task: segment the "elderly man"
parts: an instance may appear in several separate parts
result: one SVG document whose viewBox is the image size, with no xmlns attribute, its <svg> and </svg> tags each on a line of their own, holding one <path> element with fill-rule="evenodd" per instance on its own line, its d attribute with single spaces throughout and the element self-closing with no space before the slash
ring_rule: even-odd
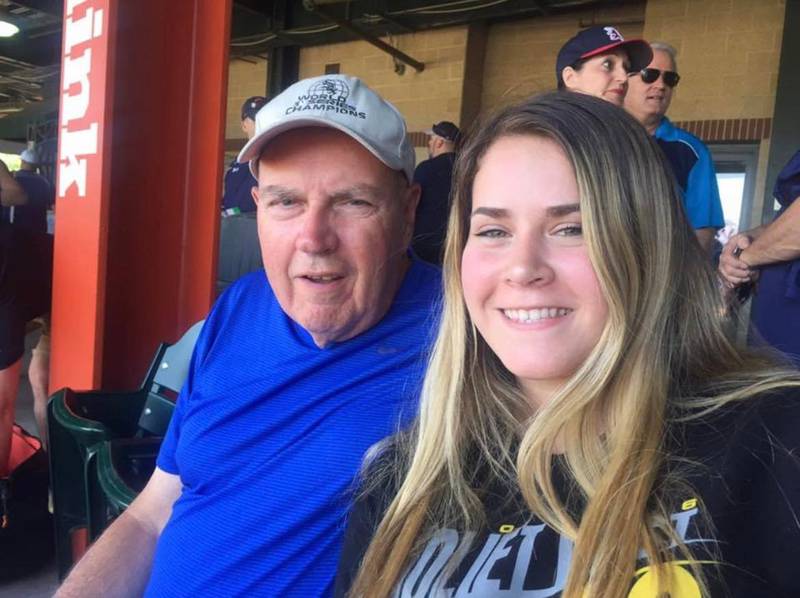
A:
<svg viewBox="0 0 800 598">
<path fill-rule="evenodd" d="M 428 147 L 429 159 L 422 162 L 415 168 L 414 181 L 421 186 L 421 197 L 416 213 L 413 243 L 413 249 L 423 260 L 437 264 L 442 264 L 442 255 L 449 213 L 452 176 L 455 157 L 455 147 L 461 132 L 454 123 L 447 121 L 435 123 L 428 133 Z"/>
<path fill-rule="evenodd" d="M 350 490 L 366 449 L 413 416 L 439 291 L 439 270 L 409 257 L 408 250 L 420 188 L 411 183 L 415 158 L 400 113 L 357 79 L 333 74 L 296 83 L 265 106 L 257 115 L 255 135 L 242 151 L 240 161 L 248 161 L 260 185 L 253 190 L 265 271 L 248 275 L 229 288 L 210 313 L 195 350 L 187 383 L 181 394 L 153 476 L 142 494 L 96 543 L 62 586 L 59 596 L 147 595 L 152 596 L 323 596 L 331 593 Z"/>
<path fill-rule="evenodd" d="M 654 56 L 648 66 L 630 76 L 624 107 L 632 115 L 654 136 L 669 160 L 683 195 L 686 212 L 701 245 L 709 253 L 717 230 L 724 225 L 722 208 L 712 158 L 704 143 L 686 131 L 673 125 L 665 115 L 670 105 L 674 90 L 680 79 L 677 69 L 676 52 L 672 46 L 658 42 L 650 43 Z"/>
</svg>

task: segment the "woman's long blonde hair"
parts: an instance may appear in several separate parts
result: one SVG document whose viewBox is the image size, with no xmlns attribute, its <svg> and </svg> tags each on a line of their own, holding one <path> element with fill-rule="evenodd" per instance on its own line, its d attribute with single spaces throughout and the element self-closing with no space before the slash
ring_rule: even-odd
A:
<svg viewBox="0 0 800 598">
<path fill-rule="evenodd" d="M 411 558 L 428 538 L 425 534 L 445 526 L 463 530 L 479 527 L 486 522 L 475 475 L 480 471 L 509 484 L 518 484 L 531 511 L 561 534 L 576 542 L 564 597 L 616 598 L 628 594 L 639 550 L 646 551 L 662 592 L 669 588 L 669 575 L 658 575 L 672 545 L 691 558 L 669 523 L 669 493 L 680 481 L 671 479 L 664 449 L 668 422 L 788 384 L 798 385 L 768 359 L 736 348 L 725 335 L 722 305 L 713 274 L 684 215 L 678 192 L 658 147 L 640 125 L 616 106 L 583 94 L 561 93 L 540 96 L 503 110 L 470 135 L 455 164 L 453 200 L 444 263 L 445 292 L 442 321 L 426 375 L 417 424 L 405 442 L 404 477 L 367 550 L 350 596 L 389 597 Z M 549 403 L 532 415 L 515 381 L 476 330 L 466 310 L 461 287 L 461 256 L 467 239 L 472 203 L 472 186 L 483 156 L 499 137 L 536 135 L 558 143 L 572 164 L 579 189 L 584 238 L 610 312 L 605 328 L 590 356 Z M 586 506 L 577 522 L 557 495 L 550 472 L 557 445 Z"/>
</svg>

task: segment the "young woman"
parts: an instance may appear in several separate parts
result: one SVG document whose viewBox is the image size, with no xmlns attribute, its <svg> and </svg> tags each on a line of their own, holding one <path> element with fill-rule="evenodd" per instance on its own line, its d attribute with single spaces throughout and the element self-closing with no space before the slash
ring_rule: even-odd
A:
<svg viewBox="0 0 800 598">
<path fill-rule="evenodd" d="M 583 30 L 564 44 L 558 54 L 556 64 L 556 78 L 559 89 L 565 89 L 599 97 L 622 107 L 627 90 L 629 73 L 637 73 L 648 66 L 652 58 L 652 50 L 647 42 L 640 40 L 625 40 L 615 27 L 608 26 L 596 26 Z"/>
<path fill-rule="evenodd" d="M 413 430 L 392 440 L 366 467 L 366 484 L 349 519 L 336 595 L 377 598 L 388 596 L 630 598 L 725 596 L 800 596 L 800 492 L 798 375 L 763 356 L 738 350 L 725 337 L 716 283 L 683 213 L 676 190 L 651 139 L 639 124 L 613 105 L 583 94 L 549 94 L 503 111 L 471 135 L 456 163 L 454 197 L 446 248 L 444 314 L 426 377 L 418 421 Z"/>
</svg>

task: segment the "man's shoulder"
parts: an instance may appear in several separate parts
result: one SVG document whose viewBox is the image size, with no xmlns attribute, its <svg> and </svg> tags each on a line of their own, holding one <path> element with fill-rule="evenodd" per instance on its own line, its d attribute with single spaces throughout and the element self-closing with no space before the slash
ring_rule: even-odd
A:
<svg viewBox="0 0 800 598">
<path fill-rule="evenodd" d="M 417 183 L 420 176 L 427 176 L 431 172 L 434 167 L 434 163 L 432 158 L 424 160 L 417 165 L 414 172 L 414 179 Z"/>
<path fill-rule="evenodd" d="M 250 174 L 249 165 L 246 163 L 240 163 L 237 159 L 233 159 L 230 163 L 226 172 L 226 176 L 239 176 L 243 177 Z"/>
<path fill-rule="evenodd" d="M 265 303 L 270 303 L 275 299 L 262 268 L 243 276 L 232 283 L 217 299 L 210 315 L 216 315 L 257 310 L 262 311 Z"/>
<path fill-rule="evenodd" d="M 198 342 L 198 347 L 201 354 L 217 344 L 227 346 L 243 346 L 243 340 L 261 337 L 273 328 L 277 311 L 274 307 L 277 303 L 267 281 L 263 269 L 245 275 L 230 285 L 217 299 L 209 312 Z"/>
<path fill-rule="evenodd" d="M 431 158 L 420 163 L 415 171 L 414 181 L 424 185 L 427 184 L 438 185 L 445 181 L 449 184 L 452 174 L 454 163 L 454 153 L 448 153 Z"/>
<path fill-rule="evenodd" d="M 661 124 L 657 129 L 655 134 L 657 138 L 665 141 L 682 143 L 686 145 L 700 158 L 711 155 L 705 143 L 695 135 L 671 122 L 667 117 L 664 117 Z"/>
<path fill-rule="evenodd" d="M 413 257 L 411 266 L 406 276 L 405 286 L 409 286 L 413 292 L 432 298 L 438 298 L 442 291 L 442 272 L 440 267 Z"/>
<path fill-rule="evenodd" d="M 27 186 L 48 187 L 51 185 L 45 177 L 34 172 L 20 170 L 15 173 L 15 178 L 23 187 Z"/>
</svg>

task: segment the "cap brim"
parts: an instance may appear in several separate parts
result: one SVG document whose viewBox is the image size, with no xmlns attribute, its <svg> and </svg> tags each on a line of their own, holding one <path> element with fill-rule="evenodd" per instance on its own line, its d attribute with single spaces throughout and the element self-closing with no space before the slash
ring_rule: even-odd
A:
<svg viewBox="0 0 800 598">
<path fill-rule="evenodd" d="M 646 41 L 639 39 L 632 39 L 606 45 L 581 55 L 581 58 L 587 58 L 606 53 L 618 48 L 625 50 L 629 58 L 631 72 L 637 72 L 647 67 L 652 60 L 653 55 L 651 47 Z"/>
<path fill-rule="evenodd" d="M 403 172 L 410 181 L 414 171 L 408 173 L 403 164 L 395 164 L 382 155 L 369 143 L 361 136 L 348 128 L 323 117 L 317 117 L 310 115 L 304 115 L 300 117 L 284 119 L 278 124 L 257 134 L 246 144 L 237 157 L 238 163 L 249 163 L 249 168 L 253 176 L 257 178 L 256 163 L 265 146 L 272 140 L 281 134 L 297 128 L 308 127 L 322 127 L 336 129 L 346 134 L 358 142 L 381 162 L 391 169 Z"/>
</svg>

